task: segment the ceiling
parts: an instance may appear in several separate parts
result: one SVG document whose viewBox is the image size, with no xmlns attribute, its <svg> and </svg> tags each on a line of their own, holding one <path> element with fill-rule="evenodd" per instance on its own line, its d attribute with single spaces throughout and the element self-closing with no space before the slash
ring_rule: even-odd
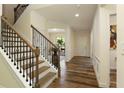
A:
<svg viewBox="0 0 124 93">
<path fill-rule="evenodd" d="M 69 25 L 70 26 L 75 30 L 89 30 L 91 29 L 94 16 L 97 5 L 93 4 L 79 4 L 81 5 L 73 4 L 57 4 L 55 5 L 43 8 L 37 10 L 38 13 L 46 18 L 51 21 L 57 22 Z M 75 17 L 76 12 L 77 13 L 79 13 L 79 17 Z"/>
</svg>

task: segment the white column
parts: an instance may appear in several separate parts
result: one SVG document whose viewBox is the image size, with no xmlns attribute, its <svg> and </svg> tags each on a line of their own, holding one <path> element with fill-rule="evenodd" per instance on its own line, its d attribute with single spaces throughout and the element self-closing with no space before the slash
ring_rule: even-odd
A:
<svg viewBox="0 0 124 93">
<path fill-rule="evenodd" d="M 117 5 L 117 87 L 122 88 L 124 88 L 124 18 L 123 20 L 124 16 L 124 5 L 123 4 L 121 5 Z"/>
<path fill-rule="evenodd" d="M 110 66 L 109 63 L 109 49 L 110 41 L 109 43 L 110 39 L 110 33 L 109 29 L 110 31 L 109 22 L 109 14 L 108 9 L 107 11 L 104 7 L 98 6 L 95 16 L 92 29 L 91 38 L 92 42 L 91 43 L 92 45 L 91 46 L 92 48 L 91 55 L 93 59 L 94 68 L 97 76 L 98 84 L 99 82 L 99 87 L 109 87 L 109 83 L 110 79 L 109 74 L 110 70 L 109 72 L 110 67 L 108 66 Z"/>
</svg>

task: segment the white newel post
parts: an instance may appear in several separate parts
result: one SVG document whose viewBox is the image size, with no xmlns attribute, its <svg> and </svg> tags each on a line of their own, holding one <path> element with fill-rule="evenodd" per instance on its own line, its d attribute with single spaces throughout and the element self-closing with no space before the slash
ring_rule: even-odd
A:
<svg viewBox="0 0 124 93">
<path fill-rule="evenodd" d="M 1 44 L 1 22 L 2 10 L 2 4 L 0 4 L 0 46 Z"/>
</svg>

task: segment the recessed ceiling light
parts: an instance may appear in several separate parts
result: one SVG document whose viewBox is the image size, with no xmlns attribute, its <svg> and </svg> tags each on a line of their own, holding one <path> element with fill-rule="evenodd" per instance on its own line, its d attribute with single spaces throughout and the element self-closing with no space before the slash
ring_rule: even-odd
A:
<svg viewBox="0 0 124 93">
<path fill-rule="evenodd" d="M 79 14 L 77 13 L 76 12 L 75 17 L 79 17 Z"/>
<path fill-rule="evenodd" d="M 61 28 L 52 28 L 48 29 L 48 32 L 64 32 L 65 30 Z"/>
</svg>

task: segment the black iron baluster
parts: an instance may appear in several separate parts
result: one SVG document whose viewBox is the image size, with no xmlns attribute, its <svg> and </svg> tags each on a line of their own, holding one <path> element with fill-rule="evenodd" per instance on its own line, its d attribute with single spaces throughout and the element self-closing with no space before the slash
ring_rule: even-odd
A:
<svg viewBox="0 0 124 93">
<path fill-rule="evenodd" d="M 19 38 L 17 36 L 17 46 L 16 44 L 17 48 L 16 46 L 17 50 L 17 69 L 19 69 L 19 62 L 21 62 L 21 57 L 19 60 L 19 47 L 20 49 L 19 44 Z"/>
<path fill-rule="evenodd" d="M 34 57 L 33 59 L 32 57 L 32 63 L 33 67 L 32 65 L 32 71 L 30 72 L 34 71 L 34 59 L 35 58 L 34 56 L 33 52 L 31 52 L 32 56 Z M 32 78 L 32 83 L 33 85 L 34 83 L 34 78 Z M 31 78 L 32 77 L 34 76 L 32 72 L 31 74 Z"/>
<path fill-rule="evenodd" d="M 8 47 L 9 49 L 8 40 L 9 38 L 8 33 L 9 35 L 8 29 L 8 25 L 6 25 L 6 29 L 7 35 L 7 47 L 6 51 L 7 49 L 6 53 L 8 56 Z"/>
<path fill-rule="evenodd" d="M 3 35 L 4 31 L 3 33 L 4 25 L 4 23 L 1 19 L 1 37 L 2 35 L 1 39 L 2 49 L 4 49 L 4 47 L 3 43 L 4 45 L 3 40 L 4 40 L 3 37 L 4 33 Z"/>
<path fill-rule="evenodd" d="M 7 42 L 4 42 L 4 40 L 7 41 L 7 37 L 5 36 L 7 36 L 6 25 L 4 21 L 3 22 L 4 26 L 3 27 L 3 33 L 4 31 L 3 38 L 3 44 L 4 52 L 6 52 L 6 46 Z"/>
<path fill-rule="evenodd" d="M 11 44 L 12 48 L 12 52 L 11 53 L 12 57 L 11 61 L 13 62 L 13 55 L 15 55 L 13 49 L 15 48 L 13 47 L 14 41 L 13 43 L 14 34 L 13 30 L 11 30 L 12 32 L 12 40 Z"/>
<path fill-rule="evenodd" d="M 22 46 L 21 45 L 22 43 L 20 38 L 20 52 L 19 50 L 20 54 L 20 57 L 23 61 L 22 56 Z M 22 73 L 21 69 L 22 63 L 22 61 L 20 61 L 20 73 Z"/>
<path fill-rule="evenodd" d="M 33 56 L 31 55 L 32 53 L 30 48 L 29 52 L 30 50 L 29 54 L 30 58 L 29 61 L 30 67 L 29 68 L 29 72 L 30 76 L 29 74 L 30 78 L 30 84 L 29 84 L 31 87 L 31 69 L 33 66 L 32 62 Z"/>
<path fill-rule="evenodd" d="M 22 45 L 23 51 L 23 77 L 25 77 L 25 70 L 24 72 L 25 65 L 25 61 L 24 63 L 25 59 L 24 61 L 25 57 L 25 51 L 26 53 L 25 49 L 24 45 L 25 47 L 24 41 L 23 43 L 23 47 Z"/>
<path fill-rule="evenodd" d="M 8 50 L 9 54 L 9 58 L 11 58 L 11 54 L 10 51 L 11 53 L 10 49 L 12 49 L 12 47 L 11 42 L 10 42 L 12 38 L 11 33 L 10 35 L 11 31 L 10 33 L 11 30 L 9 26 L 8 29 L 8 36 L 9 36 L 8 40 L 9 44 L 8 42 L 9 46 L 11 46 L 11 47 L 8 47 L 9 51 Z"/>
<path fill-rule="evenodd" d="M 16 65 L 16 50 L 15 45 L 16 47 L 15 41 L 16 43 L 16 37 L 15 39 L 16 34 L 15 33 L 13 37 L 14 39 L 13 43 L 14 41 L 13 45 L 14 51 L 14 65 Z"/>
<path fill-rule="evenodd" d="M 28 57 L 27 50 L 28 52 L 28 46 L 26 44 L 26 54 L 25 52 L 26 56 L 25 60 L 26 64 L 25 63 L 26 67 L 26 81 L 28 81 L 28 60 L 29 62 Z"/>
</svg>

